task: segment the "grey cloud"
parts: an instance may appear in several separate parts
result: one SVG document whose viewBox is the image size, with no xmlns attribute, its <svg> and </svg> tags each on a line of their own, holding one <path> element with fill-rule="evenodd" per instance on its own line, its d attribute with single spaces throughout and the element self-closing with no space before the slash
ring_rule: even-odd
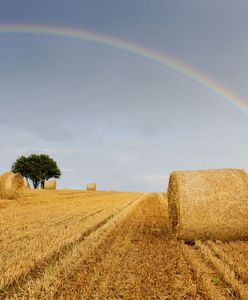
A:
<svg viewBox="0 0 248 300">
<path fill-rule="evenodd" d="M 130 52 L 93 43 L 32 36 L 0 35 L 0 99 L 1 103 L 0 118 L 0 171 L 7 169 L 18 155 L 33 153 L 47 153 L 56 159 L 63 172 L 59 186 L 83 188 L 88 180 L 95 180 L 101 189 L 163 190 L 170 172 L 174 170 L 245 165 L 247 161 L 247 117 L 229 105 L 226 100 L 191 79 L 143 57 L 134 55 Z M 45 0 L 38 4 L 25 0 L 17 11 L 10 3 L 0 4 L 0 18 L 8 23 L 34 21 L 39 20 L 43 23 L 68 25 L 114 35 L 166 53 L 198 68 L 200 73 L 205 73 L 214 81 L 220 82 L 247 99 L 247 47 L 246 30 L 248 23 L 246 15 L 247 5 L 240 1 L 231 2 L 211 0 L 205 3 L 192 0 L 185 2 L 158 1 L 150 3 L 142 1 L 125 1 L 121 4 L 113 0 L 101 2 L 59 1 L 61 10 L 51 10 L 51 1 Z M 76 6 L 85 8 L 75 15 Z"/>
</svg>

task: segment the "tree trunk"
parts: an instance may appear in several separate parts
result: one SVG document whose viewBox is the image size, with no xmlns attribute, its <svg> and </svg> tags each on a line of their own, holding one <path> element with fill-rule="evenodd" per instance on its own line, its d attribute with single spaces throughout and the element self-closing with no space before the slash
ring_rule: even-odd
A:
<svg viewBox="0 0 248 300">
<path fill-rule="evenodd" d="M 41 180 L 41 189 L 44 189 L 44 186 L 45 180 Z"/>
<path fill-rule="evenodd" d="M 33 181 L 34 190 L 35 189 L 37 189 L 39 184 L 39 182 L 37 181 Z"/>
</svg>

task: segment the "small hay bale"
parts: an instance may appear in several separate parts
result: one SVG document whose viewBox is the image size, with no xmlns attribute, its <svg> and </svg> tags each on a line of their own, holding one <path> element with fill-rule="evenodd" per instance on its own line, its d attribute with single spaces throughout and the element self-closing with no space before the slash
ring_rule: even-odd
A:
<svg viewBox="0 0 248 300">
<path fill-rule="evenodd" d="M 88 183 L 86 187 L 87 190 L 94 191 L 96 190 L 96 183 Z"/>
<path fill-rule="evenodd" d="M 23 194 L 24 188 L 24 180 L 22 176 L 18 173 L 15 174 L 11 172 L 6 172 L 0 176 L 0 198 L 3 199 L 16 199 L 20 198 Z"/>
<path fill-rule="evenodd" d="M 56 180 L 45 180 L 44 187 L 44 189 L 55 190 L 56 190 Z"/>
<path fill-rule="evenodd" d="M 171 231 L 180 239 L 187 240 L 193 240 L 200 239 L 204 240 L 209 239 L 227 240 L 244 239 L 248 239 L 248 175 L 243 169 L 221 169 L 217 170 L 183 171 L 174 172 L 170 175 L 168 191 L 168 211 Z"/>
</svg>

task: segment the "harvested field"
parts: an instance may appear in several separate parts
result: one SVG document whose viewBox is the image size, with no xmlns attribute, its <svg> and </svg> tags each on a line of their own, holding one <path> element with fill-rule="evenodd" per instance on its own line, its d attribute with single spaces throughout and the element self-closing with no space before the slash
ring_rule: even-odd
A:
<svg viewBox="0 0 248 300">
<path fill-rule="evenodd" d="M 72 191 L 68 190 L 46 191 L 38 191 L 26 190 L 21 202 L 0 200 L 0 271 L 1 277 L 0 299 L 155 299 L 248 299 L 248 274 L 247 270 L 248 242 L 230 242 L 196 241 L 192 246 L 170 238 L 166 195 L 161 193 L 132 193 Z"/>
</svg>

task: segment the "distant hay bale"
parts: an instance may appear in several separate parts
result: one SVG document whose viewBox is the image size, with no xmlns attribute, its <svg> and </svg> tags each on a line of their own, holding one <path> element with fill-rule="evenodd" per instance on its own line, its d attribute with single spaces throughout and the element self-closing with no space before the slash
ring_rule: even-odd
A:
<svg viewBox="0 0 248 300">
<path fill-rule="evenodd" d="M 96 189 L 96 183 L 88 183 L 86 188 L 88 189 L 86 190 L 95 191 Z"/>
<path fill-rule="evenodd" d="M 18 173 L 15 174 L 11 172 L 6 172 L 0 176 L 0 198 L 3 199 L 16 199 L 20 198 L 23 194 L 24 188 L 24 180 L 22 176 Z"/>
<path fill-rule="evenodd" d="M 244 170 L 238 169 L 220 169 L 218 170 L 184 171 L 173 172 L 170 176 L 168 191 L 168 209 L 171 231 L 180 239 L 188 240 L 205 239 L 233 240 L 238 239 L 248 239 L 248 175 Z"/>
<path fill-rule="evenodd" d="M 44 189 L 55 190 L 56 188 L 56 180 L 45 180 L 44 187 Z"/>
</svg>

